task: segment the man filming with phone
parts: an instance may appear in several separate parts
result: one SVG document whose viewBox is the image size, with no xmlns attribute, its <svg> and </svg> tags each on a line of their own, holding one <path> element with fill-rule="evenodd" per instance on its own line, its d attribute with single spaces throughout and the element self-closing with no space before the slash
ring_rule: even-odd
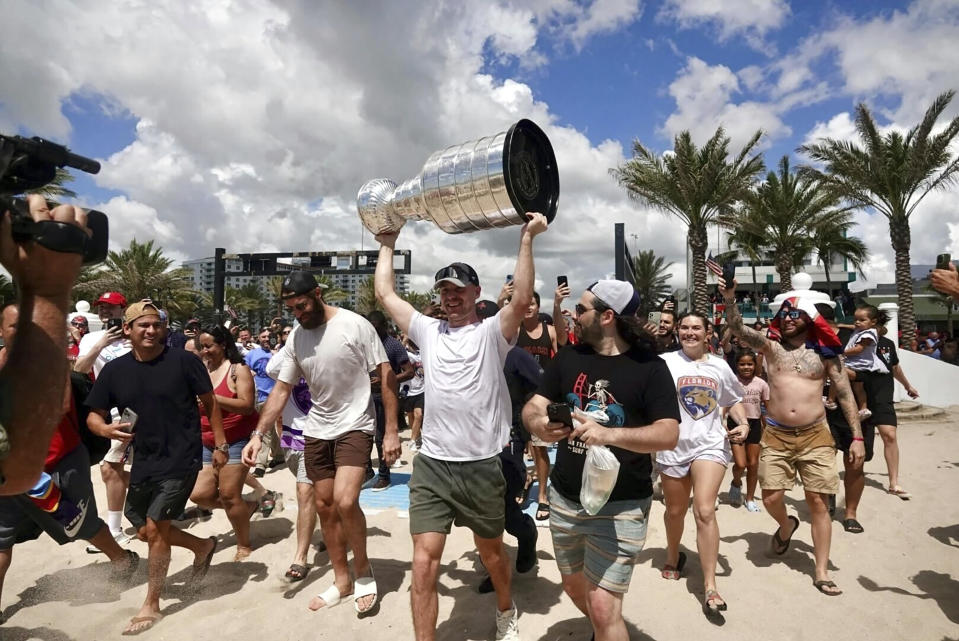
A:
<svg viewBox="0 0 959 641">
<path fill-rule="evenodd" d="M 94 302 L 103 328 L 85 335 L 80 341 L 78 357 L 74 364 L 74 371 L 86 374 L 92 373 L 95 379 L 107 363 L 130 352 L 132 342 L 123 334 L 122 323 L 127 304 L 125 296 L 118 292 L 105 292 Z M 125 469 L 131 453 L 128 440 L 111 439 L 111 447 L 100 464 L 100 473 L 105 486 L 107 503 L 106 521 L 112 535 L 120 545 L 124 545 L 132 539 L 123 532 L 122 523 L 123 507 L 130 475 Z M 90 546 L 87 552 L 96 553 L 98 548 Z"/>
</svg>

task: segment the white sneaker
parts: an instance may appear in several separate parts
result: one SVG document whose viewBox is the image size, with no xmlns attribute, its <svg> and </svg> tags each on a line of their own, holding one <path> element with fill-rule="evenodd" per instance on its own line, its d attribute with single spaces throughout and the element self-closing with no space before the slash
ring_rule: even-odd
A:
<svg viewBox="0 0 959 641">
<path fill-rule="evenodd" d="M 496 616 L 496 641 L 519 641 L 518 626 L 518 610 L 513 602 L 512 606 L 509 610 L 502 612 L 497 611 Z"/>
<path fill-rule="evenodd" d="M 134 538 L 121 531 L 113 534 L 113 538 L 121 547 L 126 545 L 131 542 Z M 91 544 L 86 547 L 86 552 L 92 554 L 100 553 L 103 551 Z"/>
</svg>

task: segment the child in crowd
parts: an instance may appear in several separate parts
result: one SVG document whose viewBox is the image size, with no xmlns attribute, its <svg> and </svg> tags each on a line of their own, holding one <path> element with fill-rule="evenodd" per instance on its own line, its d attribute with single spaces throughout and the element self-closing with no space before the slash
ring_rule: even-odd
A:
<svg viewBox="0 0 959 641">
<path fill-rule="evenodd" d="M 843 355 L 845 359 L 845 369 L 850 380 L 859 410 L 860 420 L 869 419 L 872 414 L 867 405 L 867 399 L 863 384 L 865 379 L 873 374 L 888 374 L 889 371 L 877 353 L 877 346 L 879 338 L 877 327 L 885 324 L 888 320 L 888 314 L 871 305 L 862 305 L 857 308 L 854 314 L 854 332 L 847 342 Z M 826 408 L 835 409 L 834 388 L 830 388 L 830 397 Z"/>
<path fill-rule="evenodd" d="M 736 353 L 734 370 L 745 391 L 742 403 L 746 413 L 750 429 L 745 442 L 740 444 L 732 443 L 733 467 L 733 476 L 729 492 L 730 504 L 737 507 L 743 502 L 742 485 L 743 472 L 746 472 L 746 488 L 745 507 L 750 512 L 762 511 L 754 500 L 758 477 L 758 465 L 761 448 L 760 442 L 763 428 L 762 418 L 764 403 L 769 400 L 769 388 L 767 383 L 757 375 L 757 361 L 756 354 L 750 350 L 741 350 Z M 727 417 L 727 429 L 734 429 L 736 425 L 732 417 Z"/>
</svg>

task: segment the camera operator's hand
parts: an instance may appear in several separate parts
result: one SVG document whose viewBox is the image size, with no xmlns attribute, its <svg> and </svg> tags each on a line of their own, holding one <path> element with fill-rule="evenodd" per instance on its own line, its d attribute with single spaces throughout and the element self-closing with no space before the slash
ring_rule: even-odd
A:
<svg viewBox="0 0 959 641">
<path fill-rule="evenodd" d="M 0 262 L 11 274 L 25 296 L 36 296 L 54 299 L 62 299 L 64 306 L 82 265 L 82 256 L 77 253 L 56 252 L 31 241 L 21 244 L 14 243 L 11 230 L 12 212 L 4 212 L 0 222 Z M 86 224 L 86 211 L 70 205 L 60 205 L 51 211 L 42 196 L 31 195 L 27 198 L 31 217 L 37 222 L 53 220 L 78 226 L 89 234 Z"/>
</svg>

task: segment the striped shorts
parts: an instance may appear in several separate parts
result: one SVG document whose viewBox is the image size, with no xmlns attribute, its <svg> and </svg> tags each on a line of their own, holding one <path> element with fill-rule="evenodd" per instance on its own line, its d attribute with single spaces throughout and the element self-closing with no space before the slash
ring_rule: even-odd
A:
<svg viewBox="0 0 959 641">
<path fill-rule="evenodd" d="M 627 593 L 634 566 L 644 546 L 647 529 L 647 521 L 652 498 L 648 497 L 640 500 L 610 501 L 594 516 L 589 515 L 579 503 L 567 499 L 551 487 L 549 493 L 551 510 L 550 525 L 555 557 L 561 574 L 567 575 L 583 572 L 588 580 L 610 592 Z"/>
</svg>

